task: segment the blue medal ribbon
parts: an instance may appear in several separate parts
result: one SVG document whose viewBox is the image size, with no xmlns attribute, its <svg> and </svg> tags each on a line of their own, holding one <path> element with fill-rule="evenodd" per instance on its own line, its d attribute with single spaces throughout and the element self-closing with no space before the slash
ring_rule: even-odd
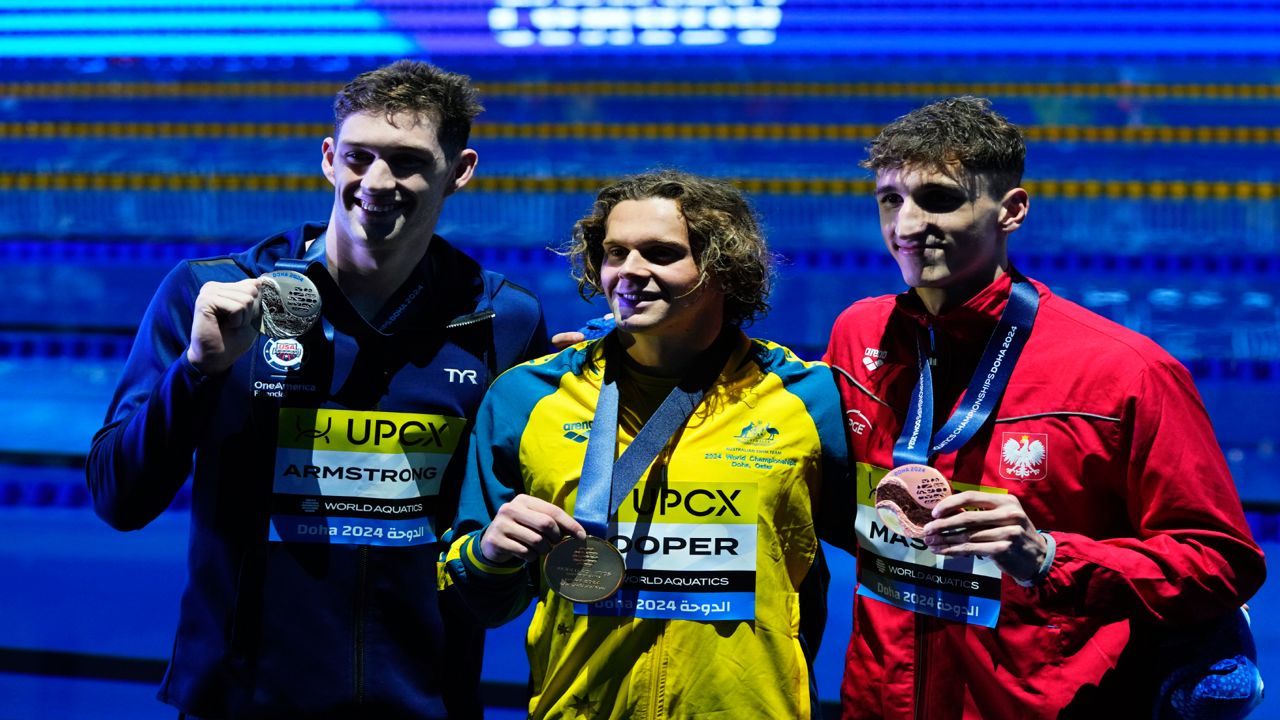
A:
<svg viewBox="0 0 1280 720">
<path fill-rule="evenodd" d="M 686 422 L 724 366 L 739 336 L 737 328 L 726 328 L 708 350 L 702 353 L 689 372 L 670 392 L 615 463 L 618 422 L 618 398 L 617 375 L 623 363 L 615 335 L 605 338 L 605 364 L 603 382 L 595 410 L 576 498 L 574 516 L 589 534 L 602 538 L 606 536 L 609 518 L 672 437 Z"/>
<path fill-rule="evenodd" d="M 326 236 L 322 235 L 314 240 L 301 258 L 283 258 L 276 261 L 273 269 L 294 271 L 308 277 L 316 286 L 320 293 L 327 314 L 339 322 L 363 330 L 362 334 L 372 338 L 375 342 L 392 338 L 393 334 L 386 332 L 391 321 L 385 322 L 381 328 L 375 328 L 356 310 L 327 269 L 324 240 Z M 422 288 L 420 284 L 417 290 L 411 292 L 398 310 L 392 314 L 392 321 L 419 297 Z M 326 323 L 326 334 L 332 341 L 332 329 Z"/>
<path fill-rule="evenodd" d="M 1010 296 L 995 330 L 989 339 L 977 369 L 968 386 L 957 409 L 935 434 L 928 434 L 933 422 L 933 388 L 928 355 L 921 340 L 917 337 L 919 378 L 913 391 L 905 425 L 894 447 L 893 456 L 895 465 L 929 464 L 929 459 L 943 453 L 956 451 L 974 436 L 995 410 L 1033 326 L 1038 309 L 1039 297 L 1035 287 L 1024 278 L 1016 278 L 1011 286 Z"/>
<path fill-rule="evenodd" d="M 325 282 L 337 289 L 327 269 L 326 242 L 327 234 L 322 234 L 311 241 L 301 258 L 279 258 L 274 265 L 274 271 L 293 271 L 308 277 L 316 286 L 321 295 L 322 303 L 325 296 Z M 333 327 L 323 316 L 319 319 L 322 324 L 326 340 L 332 344 L 333 338 Z M 330 290 L 330 298 L 334 290 Z"/>
</svg>

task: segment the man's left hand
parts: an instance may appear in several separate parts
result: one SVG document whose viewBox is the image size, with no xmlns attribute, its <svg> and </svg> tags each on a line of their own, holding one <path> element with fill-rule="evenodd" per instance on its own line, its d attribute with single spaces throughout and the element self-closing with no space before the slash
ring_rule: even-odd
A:
<svg viewBox="0 0 1280 720">
<path fill-rule="evenodd" d="M 952 495 L 939 502 L 932 511 L 934 519 L 924 526 L 924 541 L 935 554 L 946 556 L 988 556 L 1007 574 L 1020 581 L 1029 581 L 1035 578 L 1047 555 L 1048 545 L 1029 519 L 1016 495 L 967 491 Z"/>
</svg>

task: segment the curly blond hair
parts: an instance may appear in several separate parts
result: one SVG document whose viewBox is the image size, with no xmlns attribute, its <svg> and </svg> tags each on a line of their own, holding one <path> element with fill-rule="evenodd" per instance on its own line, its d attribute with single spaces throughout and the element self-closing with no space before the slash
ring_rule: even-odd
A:
<svg viewBox="0 0 1280 720">
<path fill-rule="evenodd" d="M 560 252 L 569 258 L 580 295 L 588 300 L 602 294 L 601 269 L 608 218 L 614 207 L 623 201 L 663 198 L 675 201 L 685 221 L 695 262 L 700 272 L 700 286 L 713 280 L 725 296 L 724 323 L 741 328 L 769 312 L 768 298 L 773 278 L 773 258 L 767 247 L 757 216 L 744 195 L 728 182 L 675 170 L 659 170 L 624 177 L 600 190 L 590 212 L 575 223 L 571 241 Z"/>
</svg>

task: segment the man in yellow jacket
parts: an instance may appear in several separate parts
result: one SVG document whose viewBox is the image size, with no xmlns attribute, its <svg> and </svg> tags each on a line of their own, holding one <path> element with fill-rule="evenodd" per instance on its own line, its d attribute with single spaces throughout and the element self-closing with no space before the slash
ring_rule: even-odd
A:
<svg viewBox="0 0 1280 720">
<path fill-rule="evenodd" d="M 813 717 L 818 704 L 811 668 L 825 619 L 825 568 L 818 539 L 820 495 L 847 493 L 847 456 L 838 396 L 827 365 L 803 362 L 782 346 L 746 337 L 740 327 L 766 311 L 771 265 L 762 233 L 747 201 L 728 183 L 665 170 L 625 178 L 601 190 L 591 213 L 577 223 L 569 255 L 584 298 L 603 293 L 617 321 L 614 332 L 513 369 L 496 380 L 479 411 L 459 512 L 441 568 L 441 587 L 460 595 L 483 621 L 495 626 L 516 616 L 536 597 L 537 607 L 528 636 L 533 718 Z"/>
</svg>

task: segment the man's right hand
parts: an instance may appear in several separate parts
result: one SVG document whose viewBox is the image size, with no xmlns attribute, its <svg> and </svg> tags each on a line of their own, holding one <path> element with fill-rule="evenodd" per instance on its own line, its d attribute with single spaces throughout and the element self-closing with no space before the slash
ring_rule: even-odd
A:
<svg viewBox="0 0 1280 720">
<path fill-rule="evenodd" d="M 236 360 L 252 347 L 258 335 L 261 315 L 260 298 L 260 279 L 246 279 L 234 283 L 208 282 L 203 285 L 195 302 L 190 344 L 187 350 L 187 359 L 197 370 L 207 375 L 215 375 L 227 371 Z"/>
<path fill-rule="evenodd" d="M 557 333 L 549 340 L 556 350 L 562 350 L 581 342 L 589 338 L 593 339 L 602 337 L 615 328 L 614 316 L 611 312 L 598 319 L 589 320 L 581 330 Z"/>
<path fill-rule="evenodd" d="M 584 528 L 562 508 L 530 495 L 520 494 L 500 507 L 494 518 L 482 535 L 480 549 L 485 559 L 495 563 L 503 563 L 516 557 L 530 563 L 545 554 L 566 535 L 572 535 L 580 539 L 585 538 L 587 534 Z"/>
<path fill-rule="evenodd" d="M 563 350 L 585 340 L 585 335 L 579 331 L 568 331 L 555 334 L 551 337 L 550 341 L 553 347 L 557 350 Z"/>
</svg>

